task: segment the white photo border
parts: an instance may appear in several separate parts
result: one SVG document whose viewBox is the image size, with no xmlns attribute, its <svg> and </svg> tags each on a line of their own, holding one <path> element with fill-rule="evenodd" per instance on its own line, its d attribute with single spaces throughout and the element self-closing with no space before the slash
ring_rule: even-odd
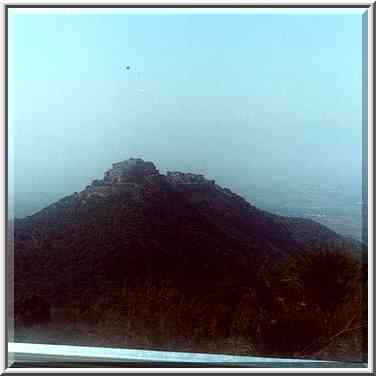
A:
<svg viewBox="0 0 376 376">
<path fill-rule="evenodd" d="M 127 1 L 115 0 L 108 3 L 101 1 L 82 1 L 78 2 L 71 0 L 62 2 L 52 1 L 13 1 L 1 1 L 1 18 L 2 22 L 1 49 L 2 54 L 1 65 L 1 80 L 3 87 L 1 94 L 2 125 L 1 154 L 2 177 L 1 194 L 2 225 L 0 235 L 4 249 L 1 253 L 2 277 L 3 286 L 0 299 L 1 303 L 0 310 L 2 319 L 1 332 L 3 340 L 0 346 L 0 367 L 3 372 L 10 373 L 28 372 L 33 373 L 67 372 L 98 373 L 103 371 L 116 373 L 121 372 L 132 372 L 136 373 L 148 371 L 168 373 L 173 372 L 216 372 L 220 373 L 229 372 L 256 372 L 260 373 L 269 372 L 279 373 L 322 372 L 345 373 L 349 372 L 368 373 L 373 372 L 374 352 L 373 344 L 374 334 L 373 316 L 374 312 L 374 274 L 375 260 L 373 256 L 373 216 L 374 210 L 373 193 L 374 181 L 373 166 L 374 126 L 373 112 L 375 79 L 373 73 L 374 65 L 374 39 L 375 31 L 373 25 L 376 9 L 373 1 L 362 1 L 334 0 L 329 3 L 324 0 L 306 2 L 302 1 L 262 1 L 254 2 L 239 0 L 232 2 L 220 0 L 215 1 L 211 0 L 204 1 L 196 0 L 183 2 L 150 0 L 146 1 Z M 335 12 L 339 12 L 350 7 L 364 10 L 363 17 L 367 18 L 367 56 L 365 89 L 367 90 L 365 111 L 367 135 L 366 139 L 368 178 L 367 182 L 368 212 L 368 264 L 370 268 L 368 278 L 368 313 L 369 324 L 368 331 L 368 368 L 241 368 L 95 368 L 9 368 L 13 362 L 8 355 L 9 327 L 7 308 L 7 301 L 11 296 L 8 290 L 7 277 L 9 271 L 10 261 L 6 251 L 8 226 L 7 222 L 8 204 L 7 200 L 8 152 L 7 124 L 8 120 L 7 81 L 7 13 L 9 9 L 43 11 L 47 9 L 51 10 L 71 8 L 75 12 L 83 9 L 87 11 L 96 7 L 104 11 L 110 7 L 116 10 L 133 7 L 160 9 L 166 11 L 166 7 L 188 7 L 192 10 L 204 7 L 215 9 L 231 10 L 237 7 L 248 7 L 242 9 L 257 9 L 264 8 L 269 9 L 307 11 L 320 8 L 331 9 Z"/>
</svg>

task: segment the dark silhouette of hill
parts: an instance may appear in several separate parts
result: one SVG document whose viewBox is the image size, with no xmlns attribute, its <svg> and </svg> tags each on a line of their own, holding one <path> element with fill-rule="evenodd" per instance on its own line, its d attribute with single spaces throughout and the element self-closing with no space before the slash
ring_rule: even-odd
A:
<svg viewBox="0 0 376 376">
<path fill-rule="evenodd" d="M 258 209 L 236 194 L 199 175 L 171 172 L 161 175 L 152 163 L 136 158 L 113 165 L 101 180 L 95 180 L 81 192 L 70 195 L 29 217 L 14 220 L 15 322 L 18 339 L 36 335 L 35 329 L 53 333 L 48 341 L 81 344 L 147 347 L 175 350 L 288 354 L 298 354 L 318 337 L 329 338 L 349 317 L 362 325 L 361 282 L 360 244 L 346 239 L 325 227 L 309 220 L 277 216 Z M 333 275 L 327 278 L 328 286 L 319 286 L 332 292 L 324 301 L 307 276 L 300 276 L 293 266 L 308 263 L 301 255 L 335 255 L 332 261 Z M 356 298 L 358 305 L 347 309 L 344 319 L 337 318 L 337 311 Z M 307 275 L 320 273 L 309 260 Z"/>
</svg>

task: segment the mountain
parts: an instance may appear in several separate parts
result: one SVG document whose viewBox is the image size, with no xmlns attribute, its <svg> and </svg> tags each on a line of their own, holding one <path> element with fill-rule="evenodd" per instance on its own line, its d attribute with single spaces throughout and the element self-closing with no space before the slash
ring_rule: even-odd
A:
<svg viewBox="0 0 376 376">
<path fill-rule="evenodd" d="M 64 198 L 29 217 L 14 220 L 14 238 L 15 332 L 16 338 L 38 342 L 37 337 L 42 336 L 44 341 L 63 343 L 155 348 L 159 349 L 243 353 L 294 354 L 304 349 L 318 334 L 329 337 L 322 325 L 342 307 L 361 293 L 361 264 L 362 244 L 346 239 L 325 227 L 309 220 L 279 216 L 260 210 L 227 188 L 223 188 L 201 175 L 177 172 L 159 173 L 154 164 L 140 159 L 130 159 L 113 165 L 102 179 L 95 180 L 82 191 Z M 332 268 L 323 279 L 331 286 L 312 285 L 309 278 L 323 259 Z M 363 308 L 359 299 L 357 307 L 349 308 L 347 314 L 361 321 Z M 300 276 L 297 265 L 309 265 L 306 274 Z M 329 324 L 339 328 L 347 317 Z M 288 335 L 290 340 L 280 338 Z"/>
</svg>

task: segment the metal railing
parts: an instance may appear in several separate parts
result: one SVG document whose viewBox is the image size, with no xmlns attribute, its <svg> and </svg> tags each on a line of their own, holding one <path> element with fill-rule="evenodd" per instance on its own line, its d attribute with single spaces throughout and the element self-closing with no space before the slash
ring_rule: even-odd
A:
<svg viewBox="0 0 376 376">
<path fill-rule="evenodd" d="M 11 363 L 10 367 L 75 367 L 79 366 L 96 367 L 179 367 L 248 367 L 263 368 L 267 367 L 300 368 L 354 368 L 362 368 L 367 367 L 367 363 L 359 363 L 306 359 L 277 358 L 273 357 L 245 356 L 218 354 L 197 353 L 149 350 L 117 348 L 61 345 L 38 344 L 28 343 L 13 343 L 8 343 L 8 352 Z"/>
</svg>

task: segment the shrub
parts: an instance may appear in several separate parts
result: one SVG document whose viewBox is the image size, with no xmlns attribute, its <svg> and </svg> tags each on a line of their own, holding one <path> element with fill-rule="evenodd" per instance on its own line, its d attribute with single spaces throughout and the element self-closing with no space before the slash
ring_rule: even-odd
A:
<svg viewBox="0 0 376 376">
<path fill-rule="evenodd" d="M 334 312 L 340 306 L 352 299 L 353 295 L 359 286 L 361 276 L 359 263 L 352 257 L 350 253 L 344 252 L 334 251 L 330 249 L 322 249 L 324 250 L 306 252 L 292 257 L 289 261 L 286 271 L 288 275 L 300 289 L 304 298 L 308 304 L 312 304 L 317 305 L 328 315 Z"/>
</svg>

